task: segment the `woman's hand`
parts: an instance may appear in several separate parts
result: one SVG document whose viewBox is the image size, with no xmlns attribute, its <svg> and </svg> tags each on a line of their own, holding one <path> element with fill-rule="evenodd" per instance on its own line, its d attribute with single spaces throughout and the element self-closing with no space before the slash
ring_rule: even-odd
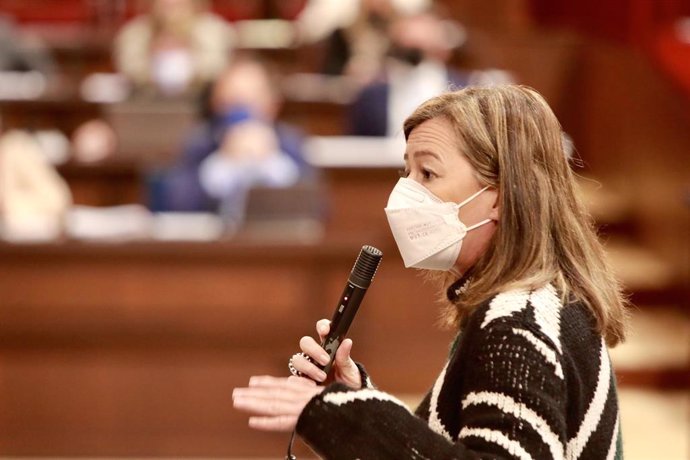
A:
<svg viewBox="0 0 690 460">
<path fill-rule="evenodd" d="M 344 384 L 353 389 L 361 389 L 361 378 L 359 370 L 355 363 L 350 356 L 353 343 L 351 339 L 345 339 L 341 344 L 337 350 L 332 368 L 334 381 L 340 383 Z M 317 382 L 325 382 L 327 378 L 325 372 L 320 369 L 312 362 L 298 354 L 293 357 L 292 361 L 294 368 L 306 376 Z M 300 347 L 303 353 L 311 358 L 311 360 L 325 366 L 329 360 L 329 355 L 311 336 L 305 336 L 300 341 Z M 330 321 L 326 319 L 321 319 L 316 324 L 316 329 L 319 337 L 321 343 L 330 331 Z"/>
<path fill-rule="evenodd" d="M 323 387 L 319 386 L 314 382 L 306 378 L 292 376 L 287 378 L 279 378 L 267 376 L 255 376 L 250 378 L 247 388 L 235 388 L 232 395 L 233 399 L 233 406 L 237 409 L 253 414 L 249 419 L 249 426 L 256 429 L 270 431 L 289 431 L 293 430 L 300 414 L 310 399 L 323 391 Z"/>
</svg>

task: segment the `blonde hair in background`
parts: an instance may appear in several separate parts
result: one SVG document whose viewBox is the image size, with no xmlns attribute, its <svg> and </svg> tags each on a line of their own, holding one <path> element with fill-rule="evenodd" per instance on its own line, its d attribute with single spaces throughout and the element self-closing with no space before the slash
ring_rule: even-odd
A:
<svg viewBox="0 0 690 460">
<path fill-rule="evenodd" d="M 447 309 L 446 319 L 457 327 L 471 310 L 494 294 L 516 288 L 533 289 L 552 282 L 564 299 L 575 299 L 583 302 L 593 313 L 600 332 L 611 347 L 624 340 L 626 317 L 625 301 L 620 286 L 607 262 L 605 252 L 597 237 L 593 222 L 580 199 L 574 176 L 563 148 L 561 126 L 544 98 L 531 88 L 515 85 L 471 87 L 443 94 L 422 104 L 403 124 L 406 139 L 415 127 L 432 118 L 445 117 L 455 126 L 459 154 L 464 154 L 476 171 L 481 184 L 495 186 L 499 193 L 500 217 L 493 243 L 473 269 L 470 284 L 461 298 Z M 449 273 L 434 277 L 443 284 L 444 291 L 454 280 Z"/>
</svg>

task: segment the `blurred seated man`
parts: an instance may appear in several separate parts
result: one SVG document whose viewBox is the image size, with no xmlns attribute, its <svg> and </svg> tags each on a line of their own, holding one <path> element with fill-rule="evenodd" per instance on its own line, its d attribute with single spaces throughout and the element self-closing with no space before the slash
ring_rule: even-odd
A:
<svg viewBox="0 0 690 460">
<path fill-rule="evenodd" d="M 419 104 L 451 87 L 460 88 L 468 84 L 469 75 L 450 69 L 447 64 L 451 51 L 449 33 L 443 21 L 430 11 L 398 18 L 390 27 L 390 46 L 388 50 L 388 58 L 382 79 L 363 88 L 350 107 L 350 134 L 362 136 L 392 136 L 401 132 L 404 120 Z"/>
<path fill-rule="evenodd" d="M 296 167 L 298 179 L 307 179 L 311 174 L 311 169 L 304 160 L 302 154 L 303 135 L 298 129 L 276 120 L 280 104 L 279 96 L 273 86 L 266 68 L 258 62 L 247 58 L 241 58 L 234 61 L 223 73 L 211 89 L 209 100 L 209 117 L 198 128 L 185 145 L 177 163 L 154 187 L 151 205 L 153 211 L 218 211 L 223 205 L 224 196 L 233 187 L 232 179 L 248 166 L 237 167 L 250 160 L 259 164 L 252 165 L 253 173 L 264 178 L 271 178 L 273 173 L 282 178 L 278 182 L 286 185 L 292 182 L 292 170 Z"/>
<path fill-rule="evenodd" d="M 164 96 L 174 96 L 200 87 L 218 77 L 228 62 L 234 40 L 231 26 L 220 17 L 208 11 L 206 0 L 148 0 L 150 7 L 149 13 L 138 16 L 123 26 L 115 39 L 114 58 L 116 70 L 129 78 L 137 89 L 147 89 Z"/>
<path fill-rule="evenodd" d="M 275 131 L 271 125 L 262 120 L 254 118 L 246 109 L 238 108 L 224 117 L 227 125 L 218 150 L 210 154 L 200 165 L 199 177 L 202 188 L 206 194 L 220 203 L 220 216 L 237 228 L 242 224 L 247 194 L 252 187 L 258 186 L 279 188 L 292 186 L 299 180 L 300 172 L 297 163 L 280 149 L 279 142 Z"/>
</svg>

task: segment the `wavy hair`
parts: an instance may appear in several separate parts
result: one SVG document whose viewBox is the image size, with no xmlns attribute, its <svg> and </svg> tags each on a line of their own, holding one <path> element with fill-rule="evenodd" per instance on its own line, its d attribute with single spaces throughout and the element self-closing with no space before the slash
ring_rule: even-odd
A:
<svg viewBox="0 0 690 460">
<path fill-rule="evenodd" d="M 489 87 L 471 87 L 442 94 L 422 104 L 404 123 L 405 138 L 422 122 L 439 117 L 447 118 L 454 127 L 460 151 L 472 165 L 481 184 L 496 187 L 499 195 L 500 217 L 492 244 L 472 269 L 472 278 L 463 296 L 446 309 L 445 319 L 456 327 L 481 302 L 500 292 L 518 288 L 533 289 L 552 282 L 564 300 L 580 300 L 591 310 L 601 334 L 612 347 L 623 340 L 626 320 L 626 303 L 619 284 L 608 264 L 604 250 L 598 239 L 592 219 L 580 198 L 574 175 L 563 147 L 561 126 L 544 98 L 531 88 L 517 85 L 502 85 Z M 445 291 L 454 280 L 448 272 L 438 277 Z"/>
</svg>

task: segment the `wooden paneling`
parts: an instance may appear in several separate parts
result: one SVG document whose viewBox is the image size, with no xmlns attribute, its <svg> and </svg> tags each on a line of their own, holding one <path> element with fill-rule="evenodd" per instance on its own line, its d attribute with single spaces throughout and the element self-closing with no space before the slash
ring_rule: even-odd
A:
<svg viewBox="0 0 690 460">
<path fill-rule="evenodd" d="M 297 350 L 300 336 L 312 333 L 316 319 L 330 317 L 361 243 L 378 245 L 386 256 L 352 329 L 356 358 L 365 363 L 379 386 L 397 393 L 423 393 L 432 383 L 443 362 L 452 335 L 434 326 L 438 311 L 433 287 L 424 284 L 414 272 L 404 269 L 391 240 L 351 235 L 349 239 L 329 240 L 315 246 L 226 243 L 202 244 L 163 243 L 30 245 L 26 246 L 0 245 L 0 430 L 0 455 L 79 455 L 96 456 L 143 455 L 234 456 L 252 455 L 274 457 L 281 455 L 288 436 L 251 432 L 246 426 L 246 416 L 231 409 L 231 388 L 243 385 L 252 374 L 287 375 L 287 358 Z"/>
<path fill-rule="evenodd" d="M 589 169 L 606 183 L 618 186 L 630 204 L 632 216 L 639 232 L 632 236 L 643 246 L 651 248 L 672 265 L 679 281 L 687 283 L 690 276 L 690 259 L 688 255 L 688 236 L 690 232 L 689 210 L 687 197 L 690 184 L 690 169 L 688 165 L 690 138 L 687 134 L 690 124 L 687 101 L 655 67 L 652 62 L 638 52 L 618 46 L 597 42 L 586 42 L 574 98 L 575 104 L 570 108 L 572 132 L 575 144 Z"/>
</svg>

